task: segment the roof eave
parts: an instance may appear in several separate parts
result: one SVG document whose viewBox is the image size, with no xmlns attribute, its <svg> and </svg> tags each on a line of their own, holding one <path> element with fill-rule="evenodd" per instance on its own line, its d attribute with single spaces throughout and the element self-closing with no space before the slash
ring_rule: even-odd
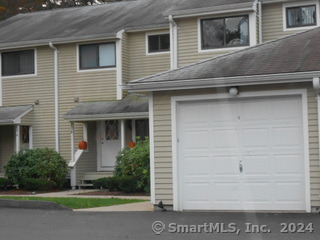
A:
<svg viewBox="0 0 320 240">
<path fill-rule="evenodd" d="M 65 38 L 47 39 L 31 41 L 17 42 L 10 43 L 4 44 L 0 44 L 0 50 L 5 50 L 18 48 L 35 47 L 44 46 L 48 45 L 49 42 L 52 42 L 54 44 L 63 44 L 79 42 L 95 41 L 104 40 L 110 40 L 117 39 L 117 33 L 112 33 L 110 34 L 103 34 L 95 35 L 81 36 Z"/>
<path fill-rule="evenodd" d="M 133 112 L 131 113 L 122 113 L 106 114 L 102 114 L 82 115 L 64 115 L 64 119 L 69 121 L 72 122 L 94 121 L 103 120 L 107 120 L 126 119 L 131 119 L 148 118 L 149 114 L 148 112 Z"/>
<path fill-rule="evenodd" d="M 176 90 L 193 89 L 210 88 L 227 87 L 236 86 L 257 85 L 282 83 L 305 82 L 312 82 L 313 78 L 320 76 L 320 71 L 314 71 L 310 72 L 288 73 L 277 74 L 259 75 L 247 76 L 227 77 L 217 78 L 199 79 L 172 81 L 164 81 L 144 83 L 142 82 L 129 83 L 123 86 L 125 90 L 127 90 L 132 93 L 137 92 L 152 92 L 157 91 Z"/>
<path fill-rule="evenodd" d="M 184 10 L 168 11 L 163 14 L 163 15 L 167 17 L 171 15 L 175 18 L 179 18 L 192 17 L 208 15 L 215 14 L 219 14 L 237 12 L 250 11 L 254 11 L 255 9 L 255 5 L 253 1 L 251 2 L 228 5 L 217 6 L 204 8 L 188 9 Z"/>
</svg>

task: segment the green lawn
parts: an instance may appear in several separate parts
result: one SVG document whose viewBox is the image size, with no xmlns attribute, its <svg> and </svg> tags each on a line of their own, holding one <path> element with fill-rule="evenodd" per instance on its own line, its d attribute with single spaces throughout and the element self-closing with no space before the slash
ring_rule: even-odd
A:
<svg viewBox="0 0 320 240">
<path fill-rule="evenodd" d="M 132 203 L 143 202 L 147 200 L 131 199 L 127 199 L 111 198 L 107 199 L 91 198 L 66 198 L 44 197 L 25 197 L 7 196 L 3 196 L 5 197 L 0 197 L 2 199 L 24 200 L 43 201 L 47 201 L 54 202 L 72 209 L 79 209 L 86 208 L 103 207 L 108 206 L 125 204 Z"/>
</svg>

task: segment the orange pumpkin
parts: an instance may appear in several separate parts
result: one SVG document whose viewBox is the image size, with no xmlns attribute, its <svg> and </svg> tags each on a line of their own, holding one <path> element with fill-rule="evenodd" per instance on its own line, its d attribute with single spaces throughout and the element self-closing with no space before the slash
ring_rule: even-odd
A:
<svg viewBox="0 0 320 240">
<path fill-rule="evenodd" d="M 78 145 L 79 149 L 83 150 L 87 149 L 87 142 L 85 141 L 80 141 Z"/>
<path fill-rule="evenodd" d="M 135 142 L 131 141 L 129 144 L 130 149 L 131 148 L 134 148 L 136 146 Z"/>
</svg>

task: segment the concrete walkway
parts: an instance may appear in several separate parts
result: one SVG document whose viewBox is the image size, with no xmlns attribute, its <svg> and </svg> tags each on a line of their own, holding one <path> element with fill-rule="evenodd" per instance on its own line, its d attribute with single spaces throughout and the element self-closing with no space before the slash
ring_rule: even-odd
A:
<svg viewBox="0 0 320 240">
<path fill-rule="evenodd" d="M 62 198 L 66 197 L 73 198 L 97 198 L 106 199 L 110 198 L 131 199 L 138 199 L 147 200 L 146 202 L 126 204 L 104 207 L 93 208 L 83 209 L 74 210 L 74 211 L 89 212 L 129 212 L 150 211 L 154 211 L 153 205 L 150 202 L 150 197 L 148 196 L 116 196 L 118 195 L 112 196 L 113 195 L 107 196 L 85 195 L 76 195 L 80 193 L 86 193 L 95 192 L 98 190 L 69 190 L 67 191 L 45 193 L 30 195 L 11 195 L 9 196 L 29 197 L 62 197 Z M 7 196 L 9 195 L 1 195 L 0 193 L 0 197 L 3 196 Z"/>
<path fill-rule="evenodd" d="M 119 205 L 104 207 L 93 208 L 83 209 L 77 209 L 73 211 L 80 212 L 147 212 L 154 211 L 154 208 L 152 204 L 148 201 L 147 202 L 133 203 L 129 204 Z"/>
</svg>

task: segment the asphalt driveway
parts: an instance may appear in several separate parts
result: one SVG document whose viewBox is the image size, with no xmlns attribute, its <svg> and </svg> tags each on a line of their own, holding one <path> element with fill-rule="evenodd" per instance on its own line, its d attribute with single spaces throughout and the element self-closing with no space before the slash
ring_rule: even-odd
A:
<svg viewBox="0 0 320 240">
<path fill-rule="evenodd" d="M 137 239 L 141 240 L 160 239 L 226 239 L 230 240 L 235 239 L 252 239 L 256 240 L 263 239 L 288 239 L 292 240 L 297 239 L 320 239 L 320 214 L 271 214 L 239 213 L 219 213 L 173 212 L 114 212 L 100 213 L 80 212 L 14 209 L 0 208 L 0 239 L 9 240 L 62 240 L 66 239 L 71 240 L 82 240 Z M 288 226 L 286 230 L 293 233 L 286 233 L 285 228 L 286 224 Z M 251 233 L 254 229 L 257 233 Z M 281 233 L 281 229 L 285 231 Z"/>
</svg>

